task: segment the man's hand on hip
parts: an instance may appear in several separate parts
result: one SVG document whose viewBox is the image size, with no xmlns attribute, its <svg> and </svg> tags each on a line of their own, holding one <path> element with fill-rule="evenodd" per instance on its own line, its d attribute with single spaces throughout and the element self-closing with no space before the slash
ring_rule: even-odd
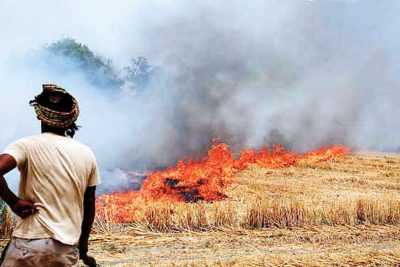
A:
<svg viewBox="0 0 400 267">
<path fill-rule="evenodd" d="M 16 203 L 11 206 L 12 211 L 17 215 L 22 218 L 25 218 L 38 212 L 38 206 L 36 205 L 32 202 L 20 199 L 18 199 Z"/>
</svg>

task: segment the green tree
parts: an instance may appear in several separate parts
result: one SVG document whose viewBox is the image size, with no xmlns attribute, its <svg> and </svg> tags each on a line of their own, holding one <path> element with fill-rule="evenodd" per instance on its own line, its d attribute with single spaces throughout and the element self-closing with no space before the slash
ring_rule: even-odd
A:
<svg viewBox="0 0 400 267">
<path fill-rule="evenodd" d="M 48 46 L 46 50 L 50 53 L 50 61 L 51 65 L 60 68 L 64 71 L 68 71 L 72 72 L 77 70 L 82 73 L 87 80 L 97 86 L 113 89 L 120 87 L 123 83 L 114 70 L 111 60 L 105 59 L 93 53 L 87 46 L 77 42 L 73 39 L 67 38 L 55 42 Z"/>
<path fill-rule="evenodd" d="M 131 82 L 133 82 L 136 86 L 140 88 L 144 88 L 147 87 L 152 77 L 155 73 L 156 68 L 148 63 L 147 59 L 143 57 L 139 57 L 131 59 L 130 65 L 124 68 L 124 80 Z"/>
</svg>

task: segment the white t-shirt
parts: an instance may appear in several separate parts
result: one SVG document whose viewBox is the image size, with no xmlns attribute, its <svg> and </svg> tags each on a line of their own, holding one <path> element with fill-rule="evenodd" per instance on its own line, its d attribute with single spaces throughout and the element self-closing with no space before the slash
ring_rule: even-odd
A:
<svg viewBox="0 0 400 267">
<path fill-rule="evenodd" d="M 10 145 L 3 152 L 16 159 L 21 178 L 19 189 L 19 198 L 42 204 L 43 208 L 39 206 L 39 212 L 24 219 L 18 218 L 16 227 L 13 233 L 14 237 L 29 239 L 52 238 L 68 245 L 74 245 L 78 243 L 81 232 L 81 226 L 83 218 L 83 208 L 84 194 L 88 186 L 95 186 L 100 183 L 100 179 L 94 154 L 88 147 L 70 138 L 50 133 L 44 133 L 40 135 L 21 139 Z"/>
</svg>

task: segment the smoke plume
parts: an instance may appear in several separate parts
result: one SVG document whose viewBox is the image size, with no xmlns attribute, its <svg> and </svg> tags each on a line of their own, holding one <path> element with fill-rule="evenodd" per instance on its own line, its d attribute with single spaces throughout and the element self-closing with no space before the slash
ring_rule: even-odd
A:
<svg viewBox="0 0 400 267">
<path fill-rule="evenodd" d="M 261 0 L 251 1 L 121 1 L 114 3 L 107 1 L 68 1 L 62 4 L 49 1 L 26 3 L 22 10 L 15 2 L 6 0 L 0 3 L 0 23 L 6 28 L 0 45 L 1 113 L 2 132 L 0 139 L 1 147 L 23 136 L 37 133 L 40 128 L 27 101 L 40 91 L 41 83 L 54 82 L 70 90 L 79 99 L 82 110 L 78 139 L 92 147 L 99 159 L 106 187 L 117 186 L 128 178 L 120 170 L 143 170 L 165 166 L 183 158 L 195 158 L 204 154 L 214 138 L 229 143 L 235 151 L 245 148 L 281 143 L 295 150 L 302 151 L 337 143 L 347 145 L 356 150 L 398 151 L 400 147 L 400 122 L 397 118 L 400 113 L 399 39 L 396 33 L 400 25 L 398 1 L 374 1 L 370 0 L 326 1 Z M 61 56 L 48 62 L 49 55 L 43 52 L 44 47 L 67 36 L 85 44 L 99 56 L 111 59 L 115 72 L 121 75 L 121 86 L 115 90 L 105 90 L 91 83 L 83 74 L 84 70 Z M 123 79 L 123 67 L 137 56 L 144 56 L 158 70 L 143 91 Z"/>
</svg>

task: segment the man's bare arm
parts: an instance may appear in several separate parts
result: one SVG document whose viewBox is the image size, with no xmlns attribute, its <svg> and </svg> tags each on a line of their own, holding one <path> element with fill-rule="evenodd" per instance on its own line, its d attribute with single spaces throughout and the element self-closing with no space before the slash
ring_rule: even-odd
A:
<svg viewBox="0 0 400 267">
<path fill-rule="evenodd" d="M 96 266 L 96 261 L 91 257 L 87 255 L 88 249 L 88 242 L 89 236 L 91 231 L 95 216 L 95 196 L 96 186 L 92 186 L 87 188 L 84 197 L 84 216 L 82 224 L 80 240 L 79 241 L 79 245 L 80 257 L 86 265 L 91 266 Z"/>
<path fill-rule="evenodd" d="M 15 160 L 12 156 L 5 154 L 1 154 L 0 157 L 0 196 L 9 206 L 17 215 L 23 218 L 27 217 L 37 212 L 37 208 L 32 202 L 24 200 L 19 199 L 10 189 L 4 177 L 5 174 L 16 168 L 17 164 Z"/>
</svg>

